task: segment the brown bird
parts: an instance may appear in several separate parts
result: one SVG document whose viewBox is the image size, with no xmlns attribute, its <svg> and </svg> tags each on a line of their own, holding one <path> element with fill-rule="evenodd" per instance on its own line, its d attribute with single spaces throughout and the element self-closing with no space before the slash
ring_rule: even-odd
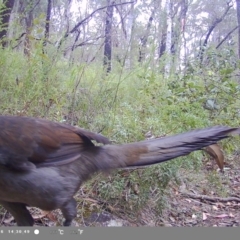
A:
<svg viewBox="0 0 240 240">
<path fill-rule="evenodd" d="M 0 204 L 12 214 L 16 221 L 18 226 L 32 226 L 34 223 L 33 218 L 25 206 L 33 206 L 48 211 L 60 208 L 65 219 L 64 226 L 69 226 L 76 215 L 76 203 L 73 197 L 78 190 L 81 184 L 91 176 L 94 172 L 112 169 L 151 165 L 173 159 L 177 157 L 189 154 L 191 152 L 213 144 L 222 139 L 227 138 L 230 134 L 239 133 L 239 128 L 234 128 L 222 126 L 216 126 L 167 137 L 120 145 L 108 145 L 94 146 L 92 139 L 99 143 L 107 144 L 111 142 L 102 135 L 72 126 L 40 119 L 26 117 L 0 116 Z"/>
</svg>

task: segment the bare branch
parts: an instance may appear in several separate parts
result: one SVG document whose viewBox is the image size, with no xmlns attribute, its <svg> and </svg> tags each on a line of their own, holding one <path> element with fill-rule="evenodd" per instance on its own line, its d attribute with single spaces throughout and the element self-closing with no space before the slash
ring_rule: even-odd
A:
<svg viewBox="0 0 240 240">
<path fill-rule="evenodd" d="M 238 26 L 237 26 L 231 30 L 223 39 L 216 47 L 217 50 L 221 45 L 222 45 L 224 41 L 226 41 L 227 38 L 237 29 L 238 29 Z"/>
<path fill-rule="evenodd" d="M 205 47 L 207 46 L 208 40 L 211 34 L 217 25 L 221 22 L 222 22 L 225 17 L 230 9 L 231 8 L 234 6 L 228 2 L 227 3 L 227 7 L 225 11 L 220 18 L 216 18 L 212 25 L 210 27 L 208 31 L 204 41 L 203 44 L 200 49 L 199 56 L 200 61 L 201 63 L 203 59 L 203 55 Z"/>
<path fill-rule="evenodd" d="M 60 41 L 58 46 L 58 50 L 59 49 L 64 40 L 69 36 L 69 34 L 73 33 L 74 32 L 84 23 L 89 19 L 97 12 L 109 7 L 114 7 L 119 5 L 130 4 L 135 2 L 133 1 L 129 2 L 127 2 L 115 4 L 110 5 L 99 8 L 95 10 L 82 20 L 75 25 L 72 29 L 72 30 L 69 31 L 65 33 L 63 37 Z"/>
</svg>

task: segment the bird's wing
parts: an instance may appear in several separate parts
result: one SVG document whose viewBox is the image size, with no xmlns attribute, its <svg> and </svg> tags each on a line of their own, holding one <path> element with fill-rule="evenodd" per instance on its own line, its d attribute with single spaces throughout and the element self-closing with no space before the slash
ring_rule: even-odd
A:
<svg viewBox="0 0 240 240">
<path fill-rule="evenodd" d="M 92 140 L 105 144 L 110 142 L 108 139 L 100 134 L 90 132 L 83 129 L 63 124 L 40 119 L 24 117 L 0 116 L 0 164 L 18 170 L 27 170 L 35 168 L 38 166 L 46 166 L 61 165 L 69 163 L 77 159 L 81 156 L 81 152 L 88 146 L 94 146 Z"/>
</svg>

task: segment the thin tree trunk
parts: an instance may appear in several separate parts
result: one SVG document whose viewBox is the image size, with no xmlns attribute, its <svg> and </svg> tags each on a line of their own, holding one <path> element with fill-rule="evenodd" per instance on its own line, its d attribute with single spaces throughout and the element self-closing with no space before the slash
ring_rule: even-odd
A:
<svg viewBox="0 0 240 240">
<path fill-rule="evenodd" d="M 164 54 L 166 50 L 166 29 L 168 28 L 163 28 L 161 36 L 160 44 L 159 49 L 159 58 L 161 58 Z"/>
<path fill-rule="evenodd" d="M 171 66 L 171 57 L 170 59 L 171 54 L 172 38 L 172 16 L 171 18 L 172 12 L 172 4 L 171 0 L 167 0 L 166 3 L 167 22 L 167 27 L 166 44 L 166 48 L 167 58 L 165 68 L 165 73 L 168 78 L 170 72 Z"/>
<path fill-rule="evenodd" d="M 15 0 L 7 0 L 3 2 L 4 6 L 1 8 L 0 9 L 0 38 L 2 47 L 6 47 L 7 46 L 7 42 L 6 38 L 8 30 L 11 13 L 14 5 Z"/>
<path fill-rule="evenodd" d="M 107 73 L 111 72 L 111 68 L 112 50 L 112 31 L 113 13 L 113 6 L 110 6 L 114 4 L 114 2 L 110 3 L 110 0 L 108 0 L 108 5 L 106 12 L 105 32 L 104 50 L 104 57 L 103 64 L 106 69 Z"/>
<path fill-rule="evenodd" d="M 26 33 L 24 43 L 24 54 L 29 57 L 30 57 L 31 46 L 30 39 L 29 37 L 31 33 L 31 29 L 33 20 L 33 15 L 31 10 L 28 15 L 28 16 L 25 17 L 26 29 Z"/>
<path fill-rule="evenodd" d="M 223 21 L 223 20 L 227 14 L 231 7 L 232 7 L 234 6 L 230 4 L 230 2 L 227 3 L 227 7 L 226 9 L 220 18 L 216 18 L 212 25 L 210 27 L 208 31 L 202 46 L 201 46 L 199 54 L 200 63 L 202 63 L 203 59 L 203 55 L 208 42 L 210 36 L 213 31 L 219 23 Z M 236 0 L 237 2 L 240 0 Z"/>
<path fill-rule="evenodd" d="M 166 1 L 165 3 L 165 9 L 163 11 L 163 15 L 161 19 L 161 22 L 159 22 L 159 27 L 161 27 L 161 29 L 159 29 L 160 35 L 159 47 L 158 56 L 159 60 L 165 53 L 166 49 L 166 45 L 167 29 L 167 20 L 166 5 Z"/>
<path fill-rule="evenodd" d="M 238 25 L 237 27 L 233 28 L 220 42 L 216 47 L 217 50 L 231 35 L 235 30 L 239 29 Z M 239 47 L 238 51 L 239 53 L 239 49 L 240 49 Z"/>
<path fill-rule="evenodd" d="M 129 58 L 126 63 L 126 67 L 131 69 L 133 67 L 134 63 L 134 55 L 133 48 L 134 50 L 133 39 L 132 41 L 135 28 L 135 20 L 134 7 L 134 3 L 131 4 L 131 9 L 128 15 L 126 23 L 127 26 L 126 27 L 127 34 L 128 46 Z"/>
<path fill-rule="evenodd" d="M 48 0 L 47 11 L 46 17 L 45 28 L 45 35 L 44 33 L 45 37 L 43 43 L 43 53 L 45 52 L 44 49 L 46 45 L 47 41 L 49 37 L 50 24 L 51 14 L 52 4 L 52 0 Z"/>
<path fill-rule="evenodd" d="M 185 34 L 186 28 L 187 15 L 188 7 L 188 2 L 187 0 L 183 0 L 182 2 L 181 9 L 181 19 L 180 17 L 181 24 L 181 28 L 183 44 L 184 53 L 183 56 L 183 60 L 182 62 L 185 67 L 187 64 L 187 43 Z"/>
<path fill-rule="evenodd" d="M 155 10 L 156 10 L 154 7 L 151 13 L 151 17 L 150 15 L 147 26 L 145 33 L 141 38 L 141 40 L 140 38 L 141 44 L 139 48 L 139 55 L 138 62 L 140 62 L 140 63 L 145 59 L 146 49 L 147 42 L 150 32 L 150 31 L 152 24 L 153 19 L 155 14 Z"/>
<path fill-rule="evenodd" d="M 240 60 L 240 0 L 236 0 L 237 10 L 237 14 L 238 28 L 238 56 Z"/>
<path fill-rule="evenodd" d="M 185 31 L 186 19 L 188 8 L 188 1 L 186 0 L 181 0 L 181 2 L 179 2 L 179 4 L 174 11 L 176 15 L 178 11 L 178 8 L 180 8 L 180 10 L 179 14 L 177 18 L 178 25 L 176 27 L 175 25 L 174 33 L 175 36 L 173 40 L 172 49 L 171 51 L 173 55 L 173 62 L 174 68 L 181 65 L 181 60 L 182 62 L 181 55 L 181 51 L 182 47 L 181 44 L 183 43 L 184 54 L 185 56 L 186 46 Z M 172 68 L 172 72 L 174 72 L 177 70 Z M 183 59 L 183 63 L 185 62 Z"/>
</svg>

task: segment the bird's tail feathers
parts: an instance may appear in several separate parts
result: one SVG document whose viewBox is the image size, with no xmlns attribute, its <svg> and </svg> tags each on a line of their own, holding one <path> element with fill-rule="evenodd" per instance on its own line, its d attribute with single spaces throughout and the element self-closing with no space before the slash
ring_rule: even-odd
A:
<svg viewBox="0 0 240 240">
<path fill-rule="evenodd" d="M 222 126 L 209 127 L 209 128 L 193 130 L 188 132 L 176 135 L 160 138 L 143 141 L 139 142 L 120 145 L 109 145 L 101 146 L 105 157 L 100 160 L 101 162 L 99 166 L 101 170 L 115 168 L 123 168 L 143 166 L 151 165 L 163 162 L 182 156 L 186 155 L 194 151 L 199 150 L 203 148 L 216 143 L 221 140 L 230 136 L 231 135 L 240 134 L 240 128 L 234 128 Z"/>
</svg>

